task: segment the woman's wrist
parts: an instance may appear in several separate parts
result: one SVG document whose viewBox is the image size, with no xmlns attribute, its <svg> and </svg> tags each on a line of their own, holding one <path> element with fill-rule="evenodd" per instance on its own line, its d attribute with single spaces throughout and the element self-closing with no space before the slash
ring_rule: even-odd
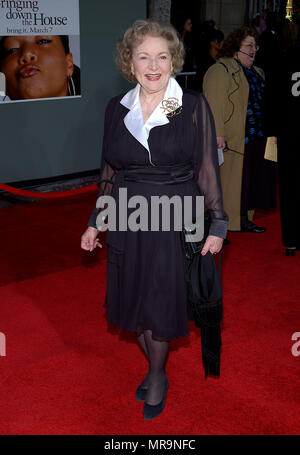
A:
<svg viewBox="0 0 300 455">
<path fill-rule="evenodd" d="M 96 227 L 92 226 L 89 225 L 87 229 L 91 231 L 92 232 L 93 232 L 97 231 L 98 233 L 98 229 Z"/>
</svg>

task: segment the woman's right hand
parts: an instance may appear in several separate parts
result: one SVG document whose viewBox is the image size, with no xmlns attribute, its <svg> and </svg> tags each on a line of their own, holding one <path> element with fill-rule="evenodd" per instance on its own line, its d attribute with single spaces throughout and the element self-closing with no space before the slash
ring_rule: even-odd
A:
<svg viewBox="0 0 300 455">
<path fill-rule="evenodd" d="M 223 151 L 226 145 L 225 140 L 225 138 L 223 137 L 217 137 L 217 145 L 218 149 L 222 148 Z"/>
<path fill-rule="evenodd" d="M 97 236 L 99 232 L 96 228 L 89 226 L 84 233 L 81 238 L 81 248 L 87 251 L 93 251 L 97 246 L 101 248 L 102 248 L 102 245 L 97 237 Z"/>
</svg>

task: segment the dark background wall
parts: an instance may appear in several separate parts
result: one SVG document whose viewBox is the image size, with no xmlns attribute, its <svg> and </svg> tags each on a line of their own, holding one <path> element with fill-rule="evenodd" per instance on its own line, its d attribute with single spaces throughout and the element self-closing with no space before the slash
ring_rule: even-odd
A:
<svg viewBox="0 0 300 455">
<path fill-rule="evenodd" d="M 107 101 L 113 96 L 132 88 L 116 70 L 114 64 L 114 51 L 117 40 L 136 18 L 146 18 L 146 0 L 115 0 L 111 1 L 99 0 L 80 0 L 81 60 L 81 76 L 82 98 L 78 99 L 28 102 L 11 104 L 0 104 L 0 124 L 1 131 L 0 154 L 0 182 L 4 183 L 52 177 L 92 170 L 99 167 L 100 162 L 104 112 Z"/>
</svg>

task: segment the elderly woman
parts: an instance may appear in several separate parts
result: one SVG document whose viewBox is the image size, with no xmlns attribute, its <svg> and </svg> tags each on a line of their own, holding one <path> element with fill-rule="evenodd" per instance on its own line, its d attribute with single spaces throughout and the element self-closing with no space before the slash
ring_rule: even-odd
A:
<svg viewBox="0 0 300 455">
<path fill-rule="evenodd" d="M 106 109 L 103 144 L 103 166 L 101 174 L 100 195 L 111 195 L 116 203 L 117 211 L 125 208 L 120 191 L 125 189 L 127 199 L 142 195 L 150 205 L 155 197 L 191 196 L 204 195 L 206 205 L 212 217 L 210 231 L 202 251 L 203 256 L 220 252 L 227 228 L 227 218 L 223 210 L 221 191 L 219 180 L 215 133 L 212 115 L 205 100 L 201 95 L 191 92 L 184 93 L 173 76 L 181 69 L 183 61 L 183 45 L 172 26 L 141 20 L 127 30 L 117 48 L 117 63 L 122 74 L 131 82 L 137 82 L 135 88 L 110 100 Z M 171 223 L 169 231 L 151 226 L 158 220 L 149 219 L 150 230 L 144 229 L 142 219 L 140 229 L 107 229 L 107 291 L 105 303 L 108 321 L 117 324 L 122 329 L 136 332 L 138 342 L 147 357 L 149 364 L 148 373 L 136 391 L 136 400 L 144 401 L 144 419 L 151 419 L 160 414 L 164 407 L 168 385 L 165 369 L 170 340 L 189 335 L 188 324 L 189 314 L 184 267 L 184 260 L 180 234 Z M 80 240 L 82 248 L 90 251 L 101 245 L 97 237 L 104 217 L 103 212 L 94 209 L 87 229 Z M 147 210 L 144 220 L 150 215 Z"/>
<path fill-rule="evenodd" d="M 264 110 L 264 95 L 265 85 L 263 73 L 253 65 L 257 48 L 257 35 L 253 30 L 247 27 L 243 27 L 231 33 L 225 41 L 220 53 L 221 57 L 218 62 L 209 68 L 204 78 L 203 87 L 203 92 L 212 110 L 215 122 L 218 148 L 222 148 L 224 152 L 224 163 L 220 169 L 224 201 L 224 207 L 229 217 L 229 230 L 256 233 L 264 233 L 267 228 L 257 226 L 252 221 L 254 208 L 267 209 L 276 207 L 276 164 L 266 160 L 264 156 L 266 141 L 263 122 Z"/>
<path fill-rule="evenodd" d="M 12 100 L 18 100 L 57 97 L 73 96 L 79 93 L 79 84 L 74 82 L 75 76 L 75 66 L 73 63 L 73 58 L 69 48 L 69 40 L 67 35 L 46 35 L 44 36 L 4 36 L 0 41 L 0 70 L 5 74 L 6 80 L 6 94 Z M 76 75 L 79 70 L 76 66 Z"/>
</svg>

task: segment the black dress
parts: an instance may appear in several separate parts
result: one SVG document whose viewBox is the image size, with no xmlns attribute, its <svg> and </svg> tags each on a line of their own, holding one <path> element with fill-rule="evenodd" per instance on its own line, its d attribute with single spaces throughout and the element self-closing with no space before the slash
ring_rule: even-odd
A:
<svg viewBox="0 0 300 455">
<path fill-rule="evenodd" d="M 123 95 L 113 98 L 109 103 L 106 110 L 103 144 L 103 164 L 101 173 L 100 194 L 113 195 L 118 207 L 119 197 L 119 188 L 127 188 L 127 198 L 137 195 L 143 195 L 149 202 L 151 196 L 195 195 L 205 195 L 205 204 L 213 218 L 210 234 L 222 237 L 226 237 L 227 217 L 223 210 L 217 153 L 215 128 L 212 115 L 207 103 L 202 95 L 190 91 L 183 94 L 182 108 L 170 119 L 168 124 L 157 126 L 151 129 L 148 141 L 154 166 L 150 164 L 148 151 L 127 129 L 123 120 L 129 110 L 119 103 Z M 191 312 L 187 305 L 187 298 L 182 247 L 179 232 L 147 231 L 128 232 L 107 231 L 107 290 L 105 303 L 108 322 L 117 324 L 122 329 L 138 332 L 149 329 L 154 339 L 169 340 L 188 335 L 188 319 L 192 320 Z M 191 163 L 195 175 L 191 180 L 180 183 L 159 185 L 126 180 L 126 170 L 133 166 L 145 166 L 149 168 L 180 165 L 184 163 Z M 97 209 L 94 209 L 89 221 L 90 226 L 96 227 Z"/>
</svg>

